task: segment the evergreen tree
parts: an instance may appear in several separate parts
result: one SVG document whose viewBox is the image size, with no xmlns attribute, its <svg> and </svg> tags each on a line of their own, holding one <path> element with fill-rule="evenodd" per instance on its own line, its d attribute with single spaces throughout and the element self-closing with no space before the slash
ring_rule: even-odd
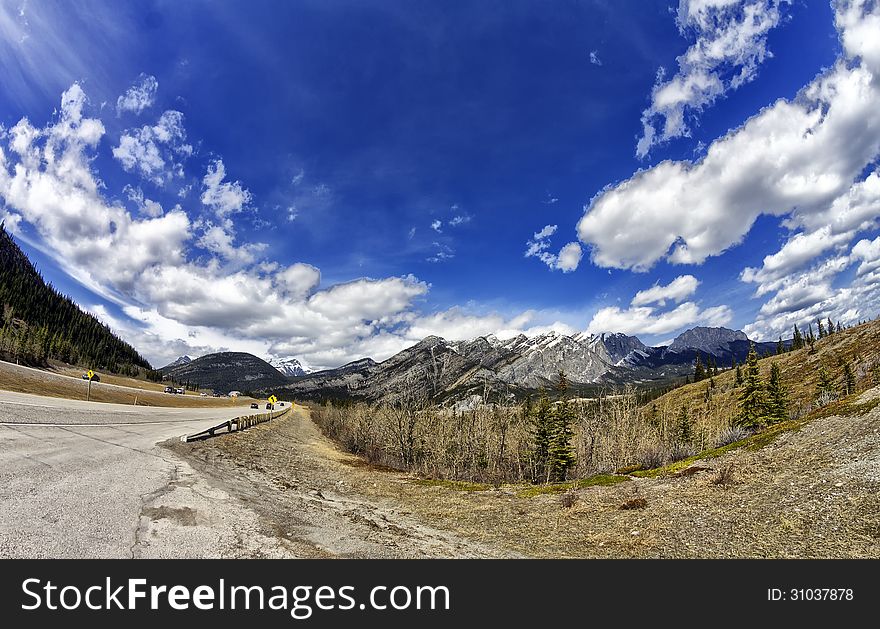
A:
<svg viewBox="0 0 880 629">
<path fill-rule="evenodd" d="M 802 349 L 804 345 L 803 340 L 799 327 L 795 324 L 792 344 L 792 349 L 797 350 Z"/>
<path fill-rule="evenodd" d="M 546 481 L 549 475 L 548 462 L 549 461 L 554 419 L 552 406 L 546 394 L 542 393 L 541 397 L 533 409 L 531 415 L 531 423 L 533 447 L 532 452 L 534 464 L 534 481 Z"/>
<path fill-rule="evenodd" d="M 818 334 L 818 338 L 824 338 L 826 335 L 825 329 L 824 327 L 821 319 L 819 319 L 818 321 L 817 319 Z"/>
<path fill-rule="evenodd" d="M 764 423 L 765 403 L 766 397 L 764 387 L 760 377 L 760 372 L 757 353 L 752 343 L 746 362 L 746 370 L 743 385 L 743 389 L 739 396 L 740 406 L 740 411 L 737 424 L 749 429 L 757 429 Z"/>
<path fill-rule="evenodd" d="M 843 395 L 850 395 L 856 392 L 856 383 L 855 374 L 849 361 L 843 363 Z"/>
<path fill-rule="evenodd" d="M 568 382 L 564 371 L 560 370 L 558 374 L 557 390 L 562 394 L 562 400 L 556 404 L 553 412 L 549 447 L 548 468 L 548 480 L 555 482 L 560 482 L 565 480 L 568 470 L 575 464 L 575 454 L 571 443 L 573 438 L 575 418 L 574 411 L 565 394 L 568 387 Z"/>
<path fill-rule="evenodd" d="M 679 442 L 685 444 L 690 444 L 692 437 L 692 430 L 691 421 L 689 415 L 689 410 L 687 406 L 682 406 L 679 410 L 676 423 L 677 431 L 677 437 Z"/>
<path fill-rule="evenodd" d="M 741 366 L 737 364 L 736 366 L 735 379 L 735 387 L 742 386 L 743 382 L 743 376 Z"/>
<path fill-rule="evenodd" d="M 831 318 L 829 317 L 828 316 L 827 325 L 827 334 L 830 335 L 834 333 L 835 329 L 834 323 L 833 323 Z M 839 332 L 839 327 L 838 330 Z"/>
<path fill-rule="evenodd" d="M 820 367 L 818 374 L 817 396 L 820 400 L 827 401 L 826 398 L 834 398 L 835 388 L 833 379 L 824 365 Z"/>
<path fill-rule="evenodd" d="M 777 343 L 776 348 L 776 354 L 779 355 L 783 354 L 785 352 L 785 348 L 784 343 L 781 336 L 780 336 Z"/>
<path fill-rule="evenodd" d="M 838 333 L 842 331 L 841 324 L 839 320 L 836 325 L 836 332 Z"/>
<path fill-rule="evenodd" d="M 693 377 L 693 381 L 696 382 L 702 381 L 706 376 L 704 366 L 703 366 L 700 353 L 698 351 L 696 358 Z"/>
<path fill-rule="evenodd" d="M 771 367 L 770 375 L 767 387 L 767 393 L 766 414 L 771 421 L 784 421 L 789 418 L 788 411 L 788 399 L 787 392 L 781 381 L 781 371 L 777 363 L 773 363 Z"/>
</svg>

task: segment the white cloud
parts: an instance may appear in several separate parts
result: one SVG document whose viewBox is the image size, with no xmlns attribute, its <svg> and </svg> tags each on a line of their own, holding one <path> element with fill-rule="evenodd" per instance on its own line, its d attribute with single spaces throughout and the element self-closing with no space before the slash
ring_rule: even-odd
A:
<svg viewBox="0 0 880 629">
<path fill-rule="evenodd" d="M 468 223 L 472 220 L 472 216 L 468 214 L 461 214 L 459 215 L 455 215 L 449 222 L 450 227 L 456 227 Z"/>
<path fill-rule="evenodd" d="M 642 114 L 643 133 L 637 144 L 636 156 L 644 158 L 653 146 L 673 138 L 689 135 L 688 120 L 728 92 L 754 79 L 761 64 L 771 54 L 767 48 L 767 36 L 782 20 L 781 6 L 788 0 L 681 0 L 677 14 L 677 22 L 682 35 L 693 35 L 695 41 L 684 54 L 677 58 L 678 72 L 667 81 L 663 69 L 659 72 L 651 97 L 651 104 Z"/>
<path fill-rule="evenodd" d="M 455 250 L 450 246 L 444 243 L 435 241 L 431 244 L 435 251 L 425 260 L 432 263 L 440 263 L 455 257 Z"/>
<path fill-rule="evenodd" d="M 118 115 L 124 112 L 132 112 L 139 115 L 143 111 L 153 105 L 158 88 L 158 82 L 154 76 L 150 75 L 141 74 L 137 82 L 128 88 L 117 100 L 116 108 Z"/>
<path fill-rule="evenodd" d="M 319 270 L 302 262 L 284 266 L 254 259 L 264 246 L 257 243 L 235 243 L 232 220 L 194 221 L 178 206 L 156 217 L 132 215 L 152 212 L 141 190 L 130 185 L 122 191 L 139 207 L 132 213 L 104 196 L 103 185 L 91 169 L 104 129 L 100 121 L 83 115 L 87 97 L 77 83 L 64 93 L 58 119 L 38 130 L 24 118 L 0 138 L 0 205 L 9 224 L 28 223 L 40 237 L 36 245 L 56 259 L 69 274 L 90 289 L 120 306 L 128 319 L 112 317 L 105 308 L 101 318 L 119 330 L 158 366 L 183 353 L 199 354 L 231 348 L 266 356 L 273 347 L 317 367 L 327 367 L 370 354 L 382 359 L 412 342 L 407 327 L 416 318 L 414 307 L 430 287 L 412 276 L 357 280 L 321 289 Z M 224 182 L 225 170 L 219 160 L 209 168 L 202 200 L 219 215 L 233 214 L 246 206 L 251 197 L 240 182 Z M 211 255 L 200 254 L 194 244 Z"/>
<path fill-rule="evenodd" d="M 790 220 L 799 224 L 810 224 L 812 215 L 828 216 L 828 206 L 841 196 L 844 205 L 859 195 L 850 189 L 865 169 L 880 153 L 880 83 L 868 65 L 839 59 L 833 68 L 823 73 L 804 88 L 793 102 L 781 99 L 709 146 L 705 157 L 697 163 L 665 161 L 601 192 L 591 201 L 577 227 L 580 239 L 591 246 L 591 260 L 600 266 L 646 270 L 662 258 L 680 264 L 698 264 L 740 242 L 760 214 L 780 216 L 792 213 Z M 848 221 L 865 217 L 854 204 Z M 874 7 L 872 17 L 880 12 L 880 8 Z M 868 193 L 866 181 L 861 192 Z"/>
<path fill-rule="evenodd" d="M 880 237 L 873 240 L 861 239 L 853 248 L 851 254 L 853 261 L 861 261 L 857 271 L 858 276 L 866 275 L 866 273 L 875 271 L 880 268 Z"/>
<path fill-rule="evenodd" d="M 758 269 L 750 267 L 744 268 L 740 278 L 745 282 L 759 283 L 756 295 L 762 295 L 778 286 L 780 281 L 790 276 L 795 272 L 811 262 L 818 256 L 833 248 L 839 247 L 847 244 L 852 237 L 852 233 L 833 234 L 830 226 L 826 226 L 809 233 L 798 233 L 791 237 L 778 252 L 765 256 L 762 267 Z"/>
<path fill-rule="evenodd" d="M 636 293 L 631 303 L 632 306 L 643 306 L 655 303 L 661 306 L 665 306 L 667 300 L 672 300 L 678 303 L 682 302 L 685 298 L 689 297 L 695 293 L 700 283 L 693 275 L 683 275 L 676 278 L 665 286 L 661 285 L 655 285 L 648 289 L 642 290 Z"/>
<path fill-rule="evenodd" d="M 441 220 L 435 220 L 431 222 L 430 228 L 439 233 L 443 232 L 442 231 L 442 226 L 443 224 Z"/>
<path fill-rule="evenodd" d="M 128 129 L 120 138 L 119 145 L 113 149 L 113 155 L 127 172 L 134 172 L 158 186 L 162 185 L 173 177 L 180 177 L 184 174 L 181 161 L 192 154 L 192 146 L 186 143 L 186 134 L 183 124 L 183 113 L 171 110 L 163 113 L 155 125 L 146 125 L 138 129 Z"/>
<path fill-rule="evenodd" d="M 210 163 L 206 174 L 203 179 L 203 192 L 201 196 L 201 202 L 213 210 L 218 217 L 223 217 L 240 212 L 252 202 L 252 195 L 243 185 L 240 181 L 225 182 L 226 172 L 224 164 L 220 158 Z"/>
<path fill-rule="evenodd" d="M 620 332 L 631 335 L 661 335 L 699 324 L 713 327 L 726 325 L 732 318 L 732 312 L 726 305 L 702 309 L 695 302 L 684 302 L 672 310 L 665 312 L 658 312 L 655 308 L 647 306 L 636 306 L 625 309 L 615 306 L 605 307 L 596 312 L 587 328 L 587 332 L 595 334 L 603 332 Z"/>
<path fill-rule="evenodd" d="M 164 211 L 160 203 L 151 199 L 145 198 L 143 191 L 140 187 L 134 187 L 130 185 L 125 185 L 123 191 L 131 201 L 135 203 L 140 213 L 149 217 L 156 218 L 163 215 Z M 178 210 L 180 206 L 176 206 Z"/>
<path fill-rule="evenodd" d="M 200 246 L 236 266 L 242 266 L 252 264 L 256 259 L 256 255 L 266 250 L 268 245 L 261 243 L 249 243 L 241 245 L 234 245 L 234 235 L 231 224 L 227 223 L 222 225 L 207 223 L 201 236 L 197 241 Z"/>
<path fill-rule="evenodd" d="M 576 270 L 583 256 L 583 252 L 579 243 L 573 242 L 564 245 L 557 255 L 549 252 L 550 246 L 549 238 L 557 232 L 557 225 L 547 225 L 535 234 L 526 244 L 525 257 L 536 257 L 552 269 L 560 270 L 566 273 Z"/>
<path fill-rule="evenodd" d="M 565 273 L 576 270 L 582 258 L 583 252 L 579 243 L 575 242 L 571 242 L 563 246 L 557 257 L 555 267 Z"/>
<path fill-rule="evenodd" d="M 598 51 L 594 50 L 589 53 L 589 59 L 591 64 L 598 66 L 603 66 L 602 62 L 598 55 Z"/>
</svg>

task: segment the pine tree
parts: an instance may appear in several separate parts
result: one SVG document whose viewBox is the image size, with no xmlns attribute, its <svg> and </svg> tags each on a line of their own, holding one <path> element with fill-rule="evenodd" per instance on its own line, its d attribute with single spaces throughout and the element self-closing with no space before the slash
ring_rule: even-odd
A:
<svg viewBox="0 0 880 629">
<path fill-rule="evenodd" d="M 706 376 L 704 367 L 702 363 L 700 354 L 698 351 L 696 358 L 693 377 L 693 381 L 696 382 L 702 381 Z"/>
<path fill-rule="evenodd" d="M 765 405 L 766 398 L 763 383 L 761 379 L 757 353 L 753 343 L 749 351 L 746 364 L 746 371 L 743 383 L 743 389 L 739 396 L 740 406 L 740 411 L 737 424 L 749 429 L 755 429 L 760 428 L 764 421 Z"/>
<path fill-rule="evenodd" d="M 839 320 L 836 325 L 836 332 L 838 333 L 842 331 L 841 324 Z"/>
<path fill-rule="evenodd" d="M 687 406 L 682 406 L 679 410 L 677 417 L 677 435 L 679 443 L 689 444 L 692 438 L 692 430 L 691 421 L 689 415 L 689 410 Z"/>
<path fill-rule="evenodd" d="M 804 345 L 802 335 L 798 326 L 795 324 L 792 344 L 792 349 L 797 350 L 802 349 Z"/>
<path fill-rule="evenodd" d="M 560 370 L 558 376 L 557 389 L 563 396 L 561 401 L 556 404 L 553 412 L 549 446 L 548 469 L 547 479 L 554 482 L 560 482 L 565 480 L 568 470 L 575 464 L 575 454 L 571 443 L 573 438 L 575 418 L 573 410 L 565 395 L 568 386 L 568 382 L 564 371 Z"/>
<path fill-rule="evenodd" d="M 855 374 L 849 361 L 843 363 L 843 395 L 850 395 L 856 392 L 856 383 Z"/>
<path fill-rule="evenodd" d="M 817 319 L 818 334 L 818 338 L 820 339 L 825 337 L 826 335 L 825 329 L 824 327 L 821 319 L 819 319 L 818 321 Z"/>
<path fill-rule="evenodd" d="M 785 352 L 785 348 L 784 343 L 781 336 L 780 336 L 777 343 L 776 350 L 776 354 L 779 355 L 783 354 Z"/>
<path fill-rule="evenodd" d="M 743 376 L 741 366 L 737 364 L 736 366 L 735 379 L 735 383 L 734 383 L 736 387 L 742 386 L 743 382 Z"/>
<path fill-rule="evenodd" d="M 817 398 L 821 401 L 826 402 L 835 398 L 834 383 L 833 379 L 824 365 L 820 367 L 818 374 L 817 393 Z"/>
<path fill-rule="evenodd" d="M 835 327 L 831 317 L 828 317 L 827 324 L 827 335 L 832 335 L 835 331 Z M 839 327 L 838 330 L 839 332 Z"/>
<path fill-rule="evenodd" d="M 781 371 L 777 363 L 771 365 L 770 377 L 767 386 L 767 396 L 766 411 L 768 418 L 772 421 L 784 421 L 789 418 L 788 411 L 788 401 L 787 392 L 781 381 Z"/>
<path fill-rule="evenodd" d="M 534 462 L 534 481 L 545 481 L 549 475 L 548 463 L 550 456 L 550 451 L 553 428 L 553 411 L 548 397 L 543 392 L 538 402 L 533 409 L 531 415 L 533 449 L 532 454 Z"/>
</svg>

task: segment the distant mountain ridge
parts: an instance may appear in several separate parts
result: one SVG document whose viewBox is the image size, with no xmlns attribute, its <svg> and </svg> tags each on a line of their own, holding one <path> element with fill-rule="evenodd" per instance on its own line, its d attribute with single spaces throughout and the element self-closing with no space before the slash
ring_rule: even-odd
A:
<svg viewBox="0 0 880 629">
<path fill-rule="evenodd" d="M 208 355 L 175 366 L 163 371 L 164 376 L 179 383 L 198 384 L 201 388 L 212 388 L 215 392 L 226 393 L 233 390 L 244 391 L 257 391 L 270 389 L 286 384 L 288 380 L 267 362 L 249 353 L 237 352 L 222 352 Z"/>
<path fill-rule="evenodd" d="M 697 327 L 682 333 L 669 346 L 649 347 L 636 337 L 618 333 L 568 335 L 552 331 L 532 337 L 521 335 L 508 339 L 488 335 L 465 341 L 448 341 L 438 336 L 430 336 L 380 363 L 367 358 L 338 368 L 316 372 L 292 381 L 283 389 L 292 396 L 308 398 L 345 397 L 371 400 L 387 400 L 405 396 L 437 400 L 463 397 L 488 390 L 521 393 L 553 386 L 562 370 L 571 384 L 600 387 L 610 384 L 663 382 L 691 373 L 696 356 L 713 357 L 719 365 L 729 367 L 735 359 L 740 363 L 746 358 L 751 342 L 743 332 L 724 328 Z M 759 352 L 776 350 L 774 343 L 756 343 Z"/>
</svg>

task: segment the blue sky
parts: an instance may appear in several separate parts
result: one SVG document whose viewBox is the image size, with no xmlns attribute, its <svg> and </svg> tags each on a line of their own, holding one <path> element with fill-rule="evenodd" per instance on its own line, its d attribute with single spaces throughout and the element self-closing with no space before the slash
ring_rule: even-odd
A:
<svg viewBox="0 0 880 629">
<path fill-rule="evenodd" d="M 380 360 L 431 332 L 451 338 L 555 330 L 623 331 L 657 344 L 694 325 L 728 325 L 765 340 L 821 315 L 852 321 L 877 315 L 876 272 L 880 121 L 876 121 L 880 19 L 876 3 L 768 0 L 424 2 L 319 1 L 5 3 L 0 12 L 0 122 L 3 126 L 0 213 L 48 279 L 125 336 L 155 364 L 225 348 L 299 358 L 312 367 L 330 367 L 368 354 Z"/>
</svg>

